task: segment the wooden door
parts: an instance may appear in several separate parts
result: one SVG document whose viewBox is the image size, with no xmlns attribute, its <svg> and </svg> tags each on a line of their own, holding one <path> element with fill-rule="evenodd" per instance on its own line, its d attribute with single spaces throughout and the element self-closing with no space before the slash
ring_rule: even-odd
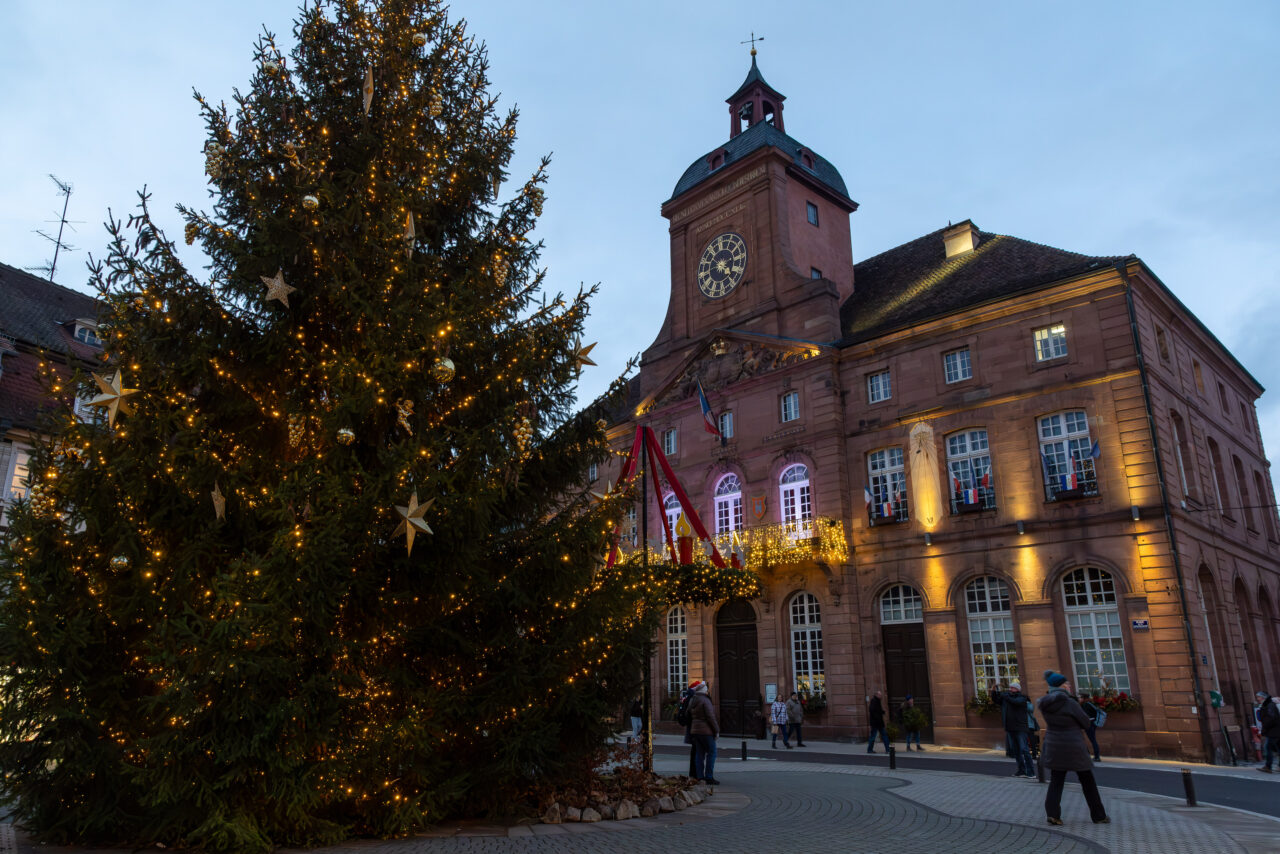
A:
<svg viewBox="0 0 1280 854">
<path fill-rule="evenodd" d="M 914 697 L 916 706 L 924 713 L 929 722 L 921 738 L 932 739 L 932 709 L 923 623 L 911 623 L 897 623 L 882 625 L 882 637 L 885 660 L 887 712 L 895 718 L 908 693 Z"/>
<path fill-rule="evenodd" d="M 730 735 L 755 735 L 754 721 L 761 708 L 759 681 L 757 638 L 754 609 L 745 599 L 726 603 L 717 616 L 717 655 L 719 686 L 712 685 L 712 696 L 718 703 L 718 715 L 722 733 Z"/>
</svg>

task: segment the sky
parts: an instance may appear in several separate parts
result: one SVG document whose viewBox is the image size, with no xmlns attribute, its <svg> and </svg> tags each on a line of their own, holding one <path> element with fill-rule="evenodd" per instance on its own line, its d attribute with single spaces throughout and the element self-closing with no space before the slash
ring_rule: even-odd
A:
<svg viewBox="0 0 1280 854">
<path fill-rule="evenodd" d="M 584 341 L 599 341 L 580 387 L 580 400 L 591 400 L 653 341 L 665 314 L 670 286 L 668 226 L 658 213 L 685 167 L 729 138 L 728 98 L 749 71 L 748 37 L 757 34 L 760 70 L 785 97 L 786 131 L 838 167 L 859 210 L 850 217 L 855 262 L 965 218 L 984 229 L 1091 255 L 1139 255 L 1266 388 L 1258 411 L 1268 452 L 1280 453 L 1280 363 L 1272 350 L 1280 310 L 1280 12 L 1275 0 L 1049 3 L 1001 0 L 969 5 L 931 0 L 808 2 L 625 0 L 456 0 L 450 13 L 488 46 L 492 89 L 522 113 L 510 186 L 517 187 L 545 153 L 553 156 L 544 215 L 537 231 L 552 293 L 599 283 Z M 6 50 L 0 54 L 0 119 L 0 261 L 24 269 L 48 262 L 54 248 L 34 231 L 56 229 L 62 200 L 48 174 L 74 185 L 67 218 L 76 222 L 58 262 L 57 282 L 87 292 L 86 260 L 105 253 L 107 211 L 127 216 L 144 184 L 153 195 L 152 209 L 181 246 L 177 202 L 210 209 L 202 150 L 205 138 L 192 90 L 216 102 L 249 85 L 254 38 L 265 28 L 288 44 L 297 4 L 288 0 L 116 0 L 5 0 Z M 188 265 L 199 274 L 203 259 L 184 245 Z"/>
</svg>

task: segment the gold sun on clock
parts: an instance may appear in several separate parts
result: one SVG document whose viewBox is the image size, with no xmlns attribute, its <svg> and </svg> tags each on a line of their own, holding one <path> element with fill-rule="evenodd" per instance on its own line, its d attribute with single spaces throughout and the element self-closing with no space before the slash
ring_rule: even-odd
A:
<svg viewBox="0 0 1280 854">
<path fill-rule="evenodd" d="M 697 273 L 697 280 L 700 291 L 709 298 L 716 299 L 727 295 L 739 284 L 744 274 L 747 261 L 747 248 L 743 239 L 738 233 L 726 232 L 714 238 L 704 250 L 699 261 Z"/>
</svg>

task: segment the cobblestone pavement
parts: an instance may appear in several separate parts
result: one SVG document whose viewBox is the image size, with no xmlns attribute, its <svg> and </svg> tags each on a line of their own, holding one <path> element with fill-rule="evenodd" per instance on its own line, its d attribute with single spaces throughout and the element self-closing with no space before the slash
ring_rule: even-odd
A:
<svg viewBox="0 0 1280 854">
<path fill-rule="evenodd" d="M 354 842 L 324 849 L 317 854 L 446 854 L 457 852 L 626 852 L 632 854 L 688 849 L 712 852 L 790 851 L 889 854 L 941 851 L 951 854 L 1000 851 L 1046 854 L 1176 854 L 1211 851 L 1227 854 L 1266 854 L 1280 851 L 1280 821 L 1218 808 L 1187 809 L 1172 799 L 1104 788 L 1103 797 L 1114 823 L 1094 826 L 1089 820 L 1078 785 L 1068 784 L 1063 801 L 1064 827 L 1046 826 L 1043 811 L 1044 786 L 1022 779 L 997 779 L 947 771 L 916 771 L 762 760 L 743 762 L 722 759 L 716 771 L 723 784 L 704 803 L 680 812 L 622 822 L 504 827 L 448 827 L 406 840 Z M 15 847 L 7 847 L 0 833 L 0 854 L 68 854 L 75 849 L 31 845 L 20 834 Z M 661 773 L 680 773 L 685 762 L 660 757 L 655 765 Z"/>
</svg>

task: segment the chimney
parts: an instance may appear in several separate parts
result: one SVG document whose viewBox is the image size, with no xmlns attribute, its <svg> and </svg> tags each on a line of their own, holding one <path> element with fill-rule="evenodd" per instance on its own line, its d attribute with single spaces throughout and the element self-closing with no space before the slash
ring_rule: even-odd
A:
<svg viewBox="0 0 1280 854">
<path fill-rule="evenodd" d="M 979 240 L 979 230 L 969 219 L 949 227 L 943 231 L 943 236 L 946 258 L 949 259 L 973 250 L 977 247 Z"/>
</svg>

